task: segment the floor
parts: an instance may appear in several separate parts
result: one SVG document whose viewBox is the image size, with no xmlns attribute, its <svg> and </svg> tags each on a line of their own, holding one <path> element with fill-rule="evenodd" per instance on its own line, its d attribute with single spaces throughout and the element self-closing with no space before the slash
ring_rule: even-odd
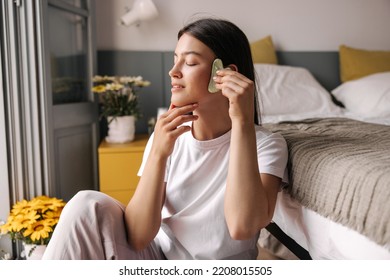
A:
<svg viewBox="0 0 390 280">
<path fill-rule="evenodd" d="M 256 259 L 261 260 L 284 260 L 284 259 L 277 256 L 272 253 L 266 249 L 262 248 L 263 247 L 258 246 L 259 251 L 258 258 Z"/>
<path fill-rule="evenodd" d="M 259 252 L 257 259 L 262 260 L 298 260 L 298 258 L 285 246 L 280 242 L 266 230 L 261 230 L 260 237 L 257 245 Z"/>
</svg>

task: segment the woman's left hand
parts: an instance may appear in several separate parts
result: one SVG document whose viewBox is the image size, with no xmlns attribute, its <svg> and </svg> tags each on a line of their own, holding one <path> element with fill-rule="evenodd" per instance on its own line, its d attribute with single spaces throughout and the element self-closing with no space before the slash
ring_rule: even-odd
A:
<svg viewBox="0 0 390 280">
<path fill-rule="evenodd" d="M 253 124 L 254 112 L 254 82 L 249 79 L 243 75 L 236 71 L 231 70 L 227 69 L 218 70 L 214 79 L 216 83 L 216 87 L 221 90 L 224 96 L 229 99 L 229 114 L 232 121 L 233 122 L 237 121 L 243 123 L 249 123 Z"/>
</svg>

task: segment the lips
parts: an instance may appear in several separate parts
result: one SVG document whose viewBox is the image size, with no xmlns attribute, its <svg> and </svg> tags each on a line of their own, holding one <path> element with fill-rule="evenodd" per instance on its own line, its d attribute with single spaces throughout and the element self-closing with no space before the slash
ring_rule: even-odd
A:
<svg viewBox="0 0 390 280">
<path fill-rule="evenodd" d="M 172 93 L 177 92 L 181 92 L 182 89 L 184 89 L 184 86 L 180 84 L 174 83 L 172 83 L 171 86 L 171 91 Z"/>
<path fill-rule="evenodd" d="M 183 88 L 185 87 L 179 84 L 171 84 L 171 85 L 173 89 L 178 89 Z"/>
</svg>

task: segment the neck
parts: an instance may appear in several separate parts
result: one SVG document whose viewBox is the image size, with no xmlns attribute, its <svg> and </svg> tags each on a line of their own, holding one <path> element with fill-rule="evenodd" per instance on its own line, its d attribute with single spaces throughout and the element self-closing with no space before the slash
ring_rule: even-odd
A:
<svg viewBox="0 0 390 280">
<path fill-rule="evenodd" d="M 210 109 L 202 110 L 200 108 L 193 112 L 200 117 L 193 123 L 192 128 L 192 133 L 194 138 L 200 141 L 210 140 L 221 136 L 230 130 L 232 126 L 230 116 L 229 118 L 228 109 L 224 108 L 220 108 L 216 107 L 211 110 Z"/>
</svg>

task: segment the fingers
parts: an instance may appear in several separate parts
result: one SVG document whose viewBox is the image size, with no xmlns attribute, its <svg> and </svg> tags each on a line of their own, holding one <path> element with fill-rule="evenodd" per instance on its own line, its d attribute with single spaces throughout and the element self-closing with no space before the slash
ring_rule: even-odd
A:
<svg viewBox="0 0 390 280">
<path fill-rule="evenodd" d="M 177 116 L 189 114 L 193 112 L 198 106 L 197 102 L 193 104 L 191 104 L 180 107 L 176 107 L 175 105 L 171 104 L 168 111 L 163 114 L 161 114 L 161 117 L 166 118 L 170 121 L 177 117 Z"/>
<path fill-rule="evenodd" d="M 216 87 L 221 90 L 223 96 L 225 96 L 229 101 L 229 115 L 232 120 L 239 120 L 241 124 L 243 121 L 248 122 L 253 121 L 253 117 L 254 90 L 254 82 L 249 79 L 236 71 L 227 70 L 223 70 L 217 71 L 217 74 L 214 79 L 216 83 Z"/>
<path fill-rule="evenodd" d="M 198 116 L 187 114 L 193 111 L 197 108 L 197 104 L 191 104 L 186 106 L 178 107 L 173 106 L 175 105 L 170 105 L 169 110 L 161 115 L 157 121 L 154 131 L 155 135 L 153 142 L 152 150 L 162 156 L 167 157 L 172 153 L 174 145 L 178 137 L 184 133 L 191 130 L 191 126 L 183 125 L 187 122 L 198 120 Z"/>
<path fill-rule="evenodd" d="M 233 95 L 238 95 L 247 93 L 251 95 L 254 91 L 254 82 L 249 79 L 236 71 L 226 70 L 225 69 L 217 71 L 217 75 L 213 78 L 216 83 L 216 87 L 221 90 L 222 90 L 222 94 L 229 98 Z"/>
<path fill-rule="evenodd" d="M 161 115 L 158 121 L 160 125 L 164 131 L 169 132 L 175 130 L 176 130 L 182 125 L 187 122 L 193 121 L 197 119 L 199 117 L 198 116 L 190 114 L 188 114 L 192 112 L 199 106 L 196 104 L 192 104 L 180 107 L 175 107 L 172 103 L 168 111 Z M 179 129 L 179 132 L 183 130 Z"/>
<path fill-rule="evenodd" d="M 251 83 L 252 81 L 248 78 L 240 73 L 236 71 L 234 71 L 227 69 L 221 69 L 223 70 L 218 70 L 215 77 L 216 77 L 218 81 L 220 77 L 221 78 L 227 77 L 233 81 L 234 81 L 242 85 L 244 84 L 242 83 Z"/>
</svg>

